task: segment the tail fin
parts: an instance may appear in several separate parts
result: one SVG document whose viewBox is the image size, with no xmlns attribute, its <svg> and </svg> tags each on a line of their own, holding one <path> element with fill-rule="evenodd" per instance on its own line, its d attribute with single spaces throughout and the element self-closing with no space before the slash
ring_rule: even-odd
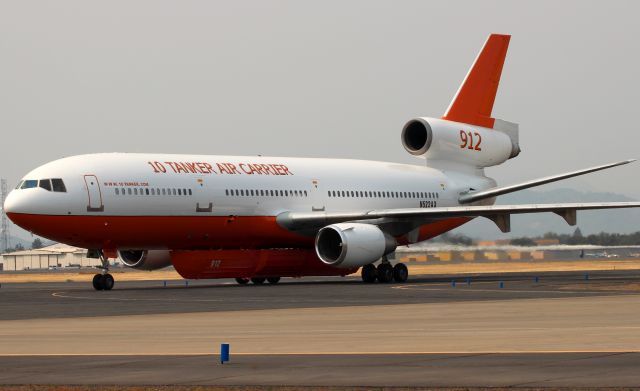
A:
<svg viewBox="0 0 640 391">
<path fill-rule="evenodd" d="M 510 39 L 510 35 L 491 34 L 485 44 L 449 106 L 445 114 L 442 118 L 448 120 L 486 127 L 493 128 L 495 120 L 491 115 Z"/>
</svg>

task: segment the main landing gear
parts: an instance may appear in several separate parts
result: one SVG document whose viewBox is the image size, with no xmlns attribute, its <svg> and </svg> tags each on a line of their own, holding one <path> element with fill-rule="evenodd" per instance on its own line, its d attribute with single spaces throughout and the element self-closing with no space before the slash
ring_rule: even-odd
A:
<svg viewBox="0 0 640 391">
<path fill-rule="evenodd" d="M 393 281 L 401 283 L 407 281 L 408 277 L 408 270 L 405 264 L 401 263 L 398 263 L 393 267 L 385 257 L 377 267 L 373 264 L 365 265 L 361 271 L 362 280 L 366 283 L 373 283 L 376 281 L 383 283 L 388 283 Z"/>
<path fill-rule="evenodd" d="M 245 285 L 251 282 L 255 285 L 262 285 L 266 280 L 270 285 L 274 285 L 276 284 L 280 281 L 281 277 L 254 277 L 250 278 L 235 278 L 236 282 L 241 285 Z"/>
<path fill-rule="evenodd" d="M 112 289 L 114 285 L 115 281 L 112 275 L 108 273 L 109 265 L 108 258 L 105 257 L 103 252 L 100 250 L 100 258 L 102 265 L 97 267 L 103 271 L 98 274 L 94 275 L 92 283 L 95 290 L 105 290 L 107 291 Z"/>
</svg>

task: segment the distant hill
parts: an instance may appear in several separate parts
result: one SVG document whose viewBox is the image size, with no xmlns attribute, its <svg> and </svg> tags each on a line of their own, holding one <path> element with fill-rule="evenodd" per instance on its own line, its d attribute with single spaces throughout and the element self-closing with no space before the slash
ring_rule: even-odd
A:
<svg viewBox="0 0 640 391">
<path fill-rule="evenodd" d="M 453 231 L 453 233 L 463 234 L 478 239 L 494 239 L 527 236 L 538 236 L 547 232 L 572 233 L 576 227 L 568 226 L 563 219 L 553 213 L 540 213 L 542 214 L 512 215 L 511 222 L 512 233 L 504 234 L 488 219 L 479 218 Z M 637 201 L 621 194 L 596 192 L 582 192 L 571 189 L 555 189 L 546 191 L 540 191 L 526 190 L 499 197 L 496 204 L 518 204 L 541 203 L 574 202 L 614 202 Z M 632 209 L 592 211 L 578 211 L 578 226 L 584 235 L 601 232 L 622 233 L 628 233 L 640 231 L 640 208 Z"/>
</svg>

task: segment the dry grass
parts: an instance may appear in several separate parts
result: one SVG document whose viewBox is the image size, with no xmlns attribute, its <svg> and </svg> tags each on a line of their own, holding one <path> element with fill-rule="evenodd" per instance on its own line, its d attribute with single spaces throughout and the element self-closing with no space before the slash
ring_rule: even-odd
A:
<svg viewBox="0 0 640 391">
<path fill-rule="evenodd" d="M 19 386 L 0 386 L 0 390 L 13 391 L 114 391 L 120 390 L 131 391 L 167 391 L 171 390 L 180 391 L 247 391 L 252 390 L 267 391 L 271 390 L 288 391 L 302 390 L 303 391 L 318 391 L 322 390 L 333 391 L 363 391 L 367 390 L 376 391 L 410 391 L 421 390 L 472 391 L 487 390 L 496 391 L 511 390 L 512 388 L 469 388 L 457 387 L 453 388 L 401 387 L 338 387 L 334 386 L 322 387 L 288 386 L 82 386 L 60 385 L 23 385 Z M 581 390 L 585 391 L 598 390 L 623 391 L 630 390 L 634 390 L 634 388 L 553 388 L 557 390 Z M 518 387 L 518 391 L 548 391 L 550 388 L 522 388 Z"/>
<path fill-rule="evenodd" d="M 616 270 L 640 270 L 640 260 L 576 260 L 574 261 L 533 261 L 529 262 L 513 261 L 487 262 L 447 263 L 435 263 L 413 264 L 408 266 L 412 275 L 435 275 L 476 274 L 528 272 L 593 271 Z M 65 272 L 52 271 L 38 273 L 34 272 L 10 274 L 6 273 L 0 273 L 0 283 L 60 282 L 90 282 L 94 275 L 95 271 Z M 173 269 L 146 272 L 142 271 L 112 271 L 118 281 L 178 280 L 183 278 Z"/>
<path fill-rule="evenodd" d="M 9 274 L 5 273 L 0 273 L 0 283 L 18 283 L 41 282 L 90 282 L 97 271 L 95 271 L 63 272 L 56 272 L 58 271 L 35 273 L 36 272 Z M 117 271 L 111 270 L 110 273 L 114 274 L 117 281 L 135 281 L 158 280 L 180 280 L 183 278 L 174 270 L 163 270 L 147 272 L 133 271 Z"/>
<path fill-rule="evenodd" d="M 464 263 L 440 264 L 433 264 L 413 265 L 409 266 L 410 272 L 415 275 L 436 275 L 461 274 L 468 273 L 475 274 L 527 272 L 593 271 L 616 270 L 640 270 L 640 260 L 577 260 L 573 261 L 535 261 L 527 262 L 515 261 Z"/>
</svg>

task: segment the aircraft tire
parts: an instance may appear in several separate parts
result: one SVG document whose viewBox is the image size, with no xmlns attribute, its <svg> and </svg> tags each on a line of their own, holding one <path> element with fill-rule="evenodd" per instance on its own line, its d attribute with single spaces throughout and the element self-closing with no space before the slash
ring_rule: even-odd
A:
<svg viewBox="0 0 640 391">
<path fill-rule="evenodd" d="M 92 284 L 95 290 L 99 291 L 104 289 L 102 283 L 102 275 L 100 274 L 95 274 L 92 281 Z"/>
<path fill-rule="evenodd" d="M 101 281 L 102 289 L 108 291 L 112 289 L 115 283 L 115 281 L 112 275 L 107 273 L 108 274 L 106 274 L 102 276 Z"/>
<path fill-rule="evenodd" d="M 261 277 L 254 277 L 252 278 L 251 279 L 252 283 L 256 285 L 260 285 L 264 283 L 266 279 L 267 278 Z"/>
<path fill-rule="evenodd" d="M 364 283 L 373 283 L 376 281 L 377 277 L 377 272 L 376 268 L 373 264 L 369 264 L 362 267 L 361 274 L 362 279 Z"/>
<path fill-rule="evenodd" d="M 397 263 L 393 268 L 393 278 L 395 282 L 397 282 L 402 283 L 407 281 L 408 277 L 408 270 L 405 264 L 401 263 Z"/>
<path fill-rule="evenodd" d="M 393 268 L 390 264 L 386 263 L 383 263 L 377 266 L 377 277 L 379 282 L 384 283 L 388 283 L 392 281 L 393 279 Z"/>
<path fill-rule="evenodd" d="M 267 279 L 268 283 L 273 285 L 278 283 L 280 281 L 280 277 L 268 277 Z"/>
<path fill-rule="evenodd" d="M 235 278 L 235 280 L 238 284 L 242 285 L 246 285 L 251 280 L 248 278 L 242 278 L 238 277 L 240 278 Z"/>
</svg>

